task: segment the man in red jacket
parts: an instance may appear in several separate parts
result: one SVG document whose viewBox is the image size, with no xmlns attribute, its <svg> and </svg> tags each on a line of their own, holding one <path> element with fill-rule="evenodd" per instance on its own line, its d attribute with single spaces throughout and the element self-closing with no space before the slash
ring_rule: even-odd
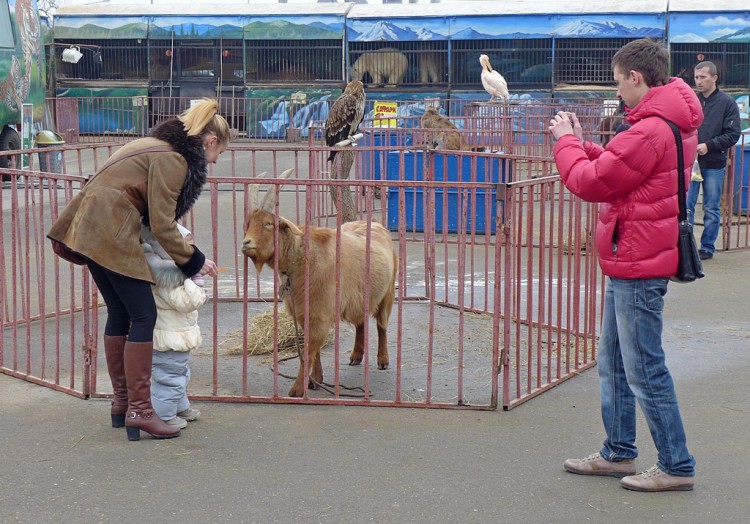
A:
<svg viewBox="0 0 750 524">
<path fill-rule="evenodd" d="M 600 266 L 607 277 L 603 318 L 597 358 L 600 381 L 601 409 L 606 435 L 601 451 L 582 459 L 568 459 L 564 465 L 566 471 L 579 474 L 622 477 L 623 488 L 640 491 L 692 490 L 694 484 L 695 460 L 689 452 L 673 381 L 666 365 L 662 344 L 663 306 L 669 280 L 677 272 L 678 208 L 677 153 L 674 135 L 664 118 L 674 122 L 682 133 L 686 184 L 689 183 L 697 145 L 697 130 L 703 119 L 700 103 L 691 88 L 682 80 L 668 76 L 669 55 L 666 48 L 649 38 L 629 42 L 615 54 L 612 64 L 618 95 L 626 104 L 626 119 L 632 127 L 614 136 L 605 148 L 590 142 L 583 142 L 580 123 L 574 114 L 558 113 L 550 123 L 549 129 L 557 141 L 554 156 L 562 181 L 571 192 L 587 201 L 600 203 L 596 240 Z M 636 474 L 636 400 L 644 414 L 658 453 L 657 464 L 640 474 Z"/>
</svg>

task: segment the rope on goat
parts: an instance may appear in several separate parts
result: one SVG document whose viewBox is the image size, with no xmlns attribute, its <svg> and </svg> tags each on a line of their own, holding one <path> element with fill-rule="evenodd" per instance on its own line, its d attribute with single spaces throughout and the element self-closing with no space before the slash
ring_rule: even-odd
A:
<svg viewBox="0 0 750 524">
<path fill-rule="evenodd" d="M 294 306 L 294 302 L 291 298 L 289 301 L 290 313 L 293 320 L 295 331 L 295 344 L 297 352 L 297 358 L 300 360 L 301 366 L 303 361 L 302 352 L 299 341 L 300 337 L 298 324 L 296 320 L 296 315 Z M 362 394 L 348 394 L 339 392 L 339 396 L 353 398 L 366 398 L 365 389 L 361 387 L 350 387 L 340 384 L 339 387 L 348 391 L 362 391 Z M 335 396 L 334 385 L 324 382 L 321 383 L 308 376 L 309 380 L 314 384 L 320 388 Z M 291 293 L 291 278 L 286 274 L 286 280 L 279 290 L 279 298 L 283 299 L 285 293 Z M 293 380 L 297 378 L 278 372 L 278 375 Z M 279 361 L 291 360 L 295 356 L 291 356 Z"/>
</svg>

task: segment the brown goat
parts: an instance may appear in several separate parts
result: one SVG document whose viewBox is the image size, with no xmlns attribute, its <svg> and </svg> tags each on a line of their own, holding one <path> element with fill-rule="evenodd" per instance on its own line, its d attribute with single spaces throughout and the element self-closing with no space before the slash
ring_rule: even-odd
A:
<svg viewBox="0 0 750 524">
<path fill-rule="evenodd" d="M 604 147 L 611 141 L 620 125 L 626 123 L 624 111 L 625 111 L 625 106 L 624 101 L 620 100 L 618 105 L 613 114 L 605 116 L 601 121 L 597 129 L 602 147 Z"/>
<path fill-rule="evenodd" d="M 441 115 L 437 109 L 433 107 L 428 107 L 420 119 L 420 127 L 424 129 L 425 141 L 430 148 L 453 150 L 478 151 L 484 151 L 485 147 L 481 146 L 474 147 L 466 143 L 463 139 L 455 124 L 447 117 Z"/>
<path fill-rule="evenodd" d="M 335 315 L 336 288 L 340 289 L 340 318 L 356 327 L 354 347 L 350 355 L 350 365 L 361 364 L 364 349 L 365 289 L 369 284 L 369 313 L 377 320 L 378 340 L 377 364 L 379 369 L 387 369 L 389 362 L 387 347 L 387 327 L 395 295 L 395 280 L 397 268 L 397 256 L 389 233 L 381 224 L 355 220 L 341 225 L 341 246 L 337 253 L 337 233 L 335 229 L 311 226 L 298 226 L 283 217 L 278 217 L 278 249 L 274 247 L 275 227 L 275 188 L 270 189 L 261 205 L 257 206 L 257 186 L 253 186 L 251 197 L 252 207 L 242 245 L 242 253 L 252 260 L 259 273 L 265 264 L 274 269 L 274 260 L 277 259 L 280 281 L 288 290 L 284 295 L 285 306 L 300 327 L 304 325 L 305 301 L 305 260 L 309 266 L 309 339 L 305 341 L 309 357 L 310 373 L 309 388 L 316 389 L 323 379 L 320 350 L 337 319 Z M 304 392 L 304 362 L 300 361 L 298 376 L 288 395 L 299 398 Z M 370 228 L 369 275 L 365 274 L 368 226 Z M 340 282 L 336 281 L 336 256 L 340 261 Z M 309 252 L 305 254 L 305 231 L 309 232 Z M 279 178 L 286 178 L 293 170 L 287 170 Z"/>
</svg>

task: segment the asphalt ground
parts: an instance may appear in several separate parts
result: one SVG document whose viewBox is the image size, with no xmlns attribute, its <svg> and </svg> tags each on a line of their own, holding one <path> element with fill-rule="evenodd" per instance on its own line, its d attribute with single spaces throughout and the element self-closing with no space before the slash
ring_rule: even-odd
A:
<svg viewBox="0 0 750 524">
<path fill-rule="evenodd" d="M 340 523 L 361 522 L 476 523 L 621 522 L 738 523 L 750 521 L 750 453 L 750 357 L 750 251 L 721 253 L 706 263 L 707 278 L 689 285 L 672 284 L 666 299 L 664 343 L 677 388 L 691 452 L 697 459 L 696 488 L 691 492 L 651 494 L 623 490 L 617 479 L 579 476 L 563 472 L 564 458 L 584 456 L 599 449 L 603 434 L 598 407 L 598 378 L 594 368 L 509 412 L 286 405 L 195 403 L 203 415 L 176 439 L 128 442 L 124 429 L 110 428 L 108 401 L 82 400 L 0 374 L 0 523 L 196 522 L 237 523 Z M 639 469 L 655 464 L 656 454 L 644 421 L 639 417 Z"/>
</svg>

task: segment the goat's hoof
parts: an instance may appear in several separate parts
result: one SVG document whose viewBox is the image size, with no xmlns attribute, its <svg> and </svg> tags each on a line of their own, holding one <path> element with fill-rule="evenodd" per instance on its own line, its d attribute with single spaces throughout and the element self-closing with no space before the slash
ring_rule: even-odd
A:
<svg viewBox="0 0 750 524">
<path fill-rule="evenodd" d="M 360 365 L 362 361 L 362 360 L 361 356 L 360 358 L 350 358 L 350 360 L 349 365 L 352 366 Z"/>
<path fill-rule="evenodd" d="M 378 363 L 378 368 L 381 370 L 387 370 L 389 365 L 389 363 L 387 362 L 383 363 Z"/>
<path fill-rule="evenodd" d="M 304 392 L 302 386 L 297 384 L 296 381 L 295 383 L 290 390 L 288 394 L 289 397 L 298 397 L 296 398 L 303 397 Z"/>
</svg>

